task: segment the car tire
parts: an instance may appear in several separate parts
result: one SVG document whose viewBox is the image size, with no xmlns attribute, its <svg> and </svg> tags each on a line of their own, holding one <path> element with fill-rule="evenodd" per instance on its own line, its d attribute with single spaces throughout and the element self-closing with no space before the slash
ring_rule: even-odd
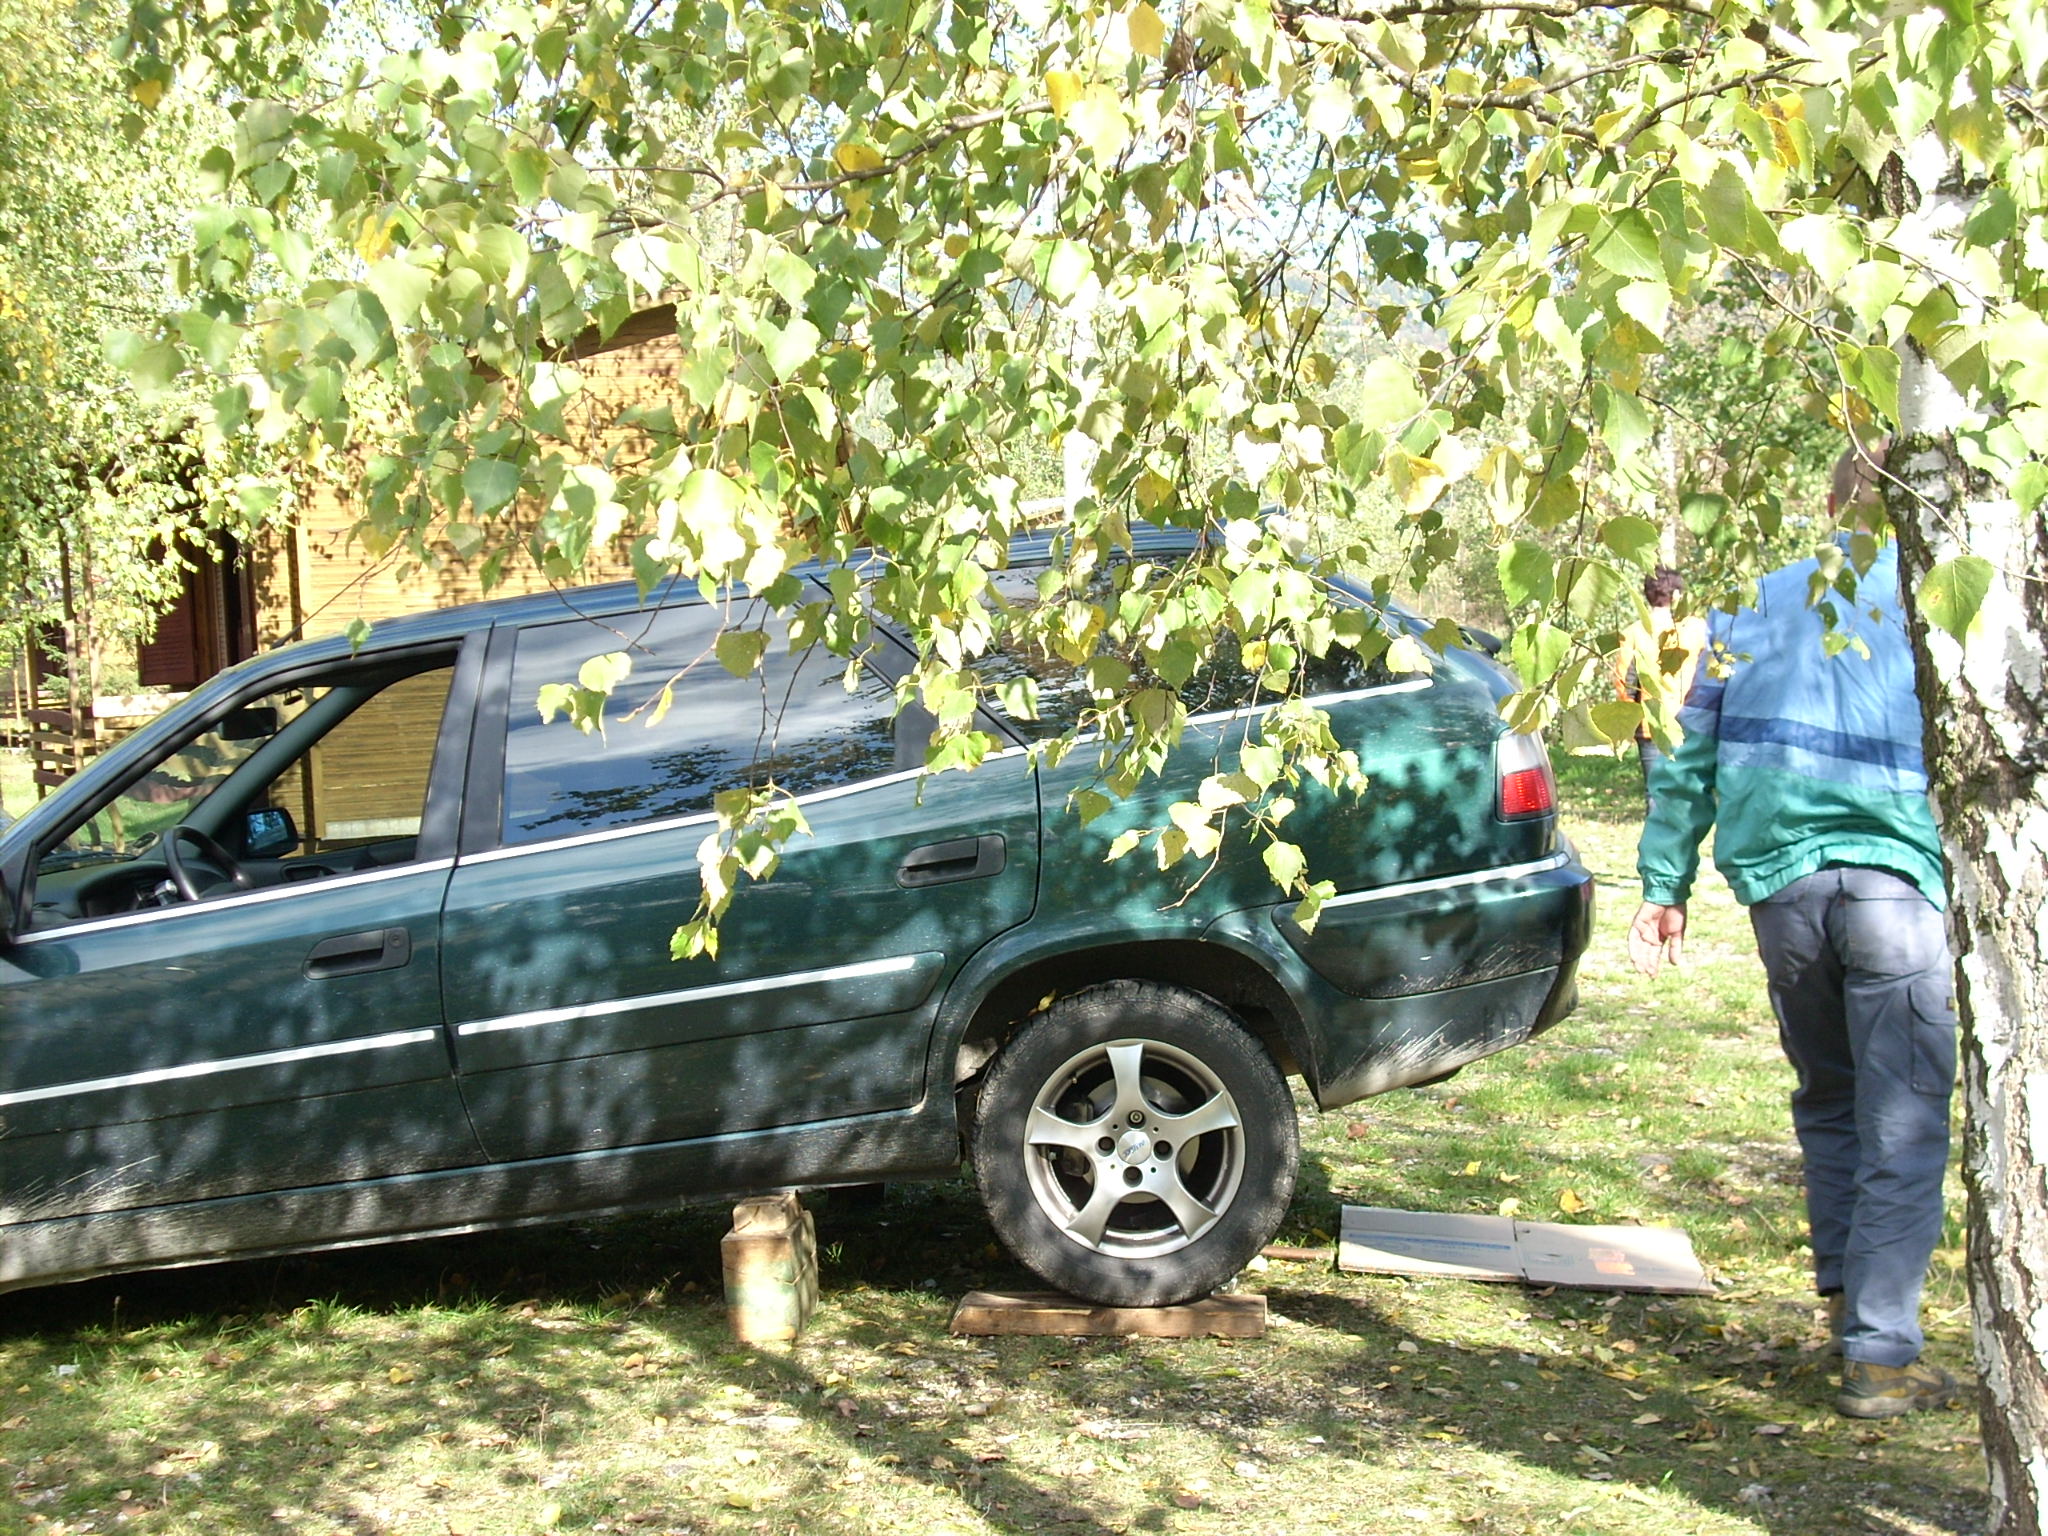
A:
<svg viewBox="0 0 2048 1536">
<path fill-rule="evenodd" d="M 985 1207 L 1000 1238 L 1020 1262 L 1061 1291 L 1102 1305 L 1167 1306 L 1207 1294 L 1240 1272 L 1277 1231 L 1293 1192 L 1299 1153 L 1296 1112 L 1284 1079 L 1263 1047 L 1232 1015 L 1204 996 L 1156 983 L 1119 980 L 1060 999 L 1027 1023 L 1001 1051 L 980 1088 L 971 1154 Z"/>
</svg>

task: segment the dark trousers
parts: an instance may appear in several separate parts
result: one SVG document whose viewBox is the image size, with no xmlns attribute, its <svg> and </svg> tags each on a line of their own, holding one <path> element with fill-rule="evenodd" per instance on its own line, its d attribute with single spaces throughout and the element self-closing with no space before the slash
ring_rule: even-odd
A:
<svg viewBox="0 0 2048 1536">
<path fill-rule="evenodd" d="M 1786 1054 L 1798 1074 L 1791 1110 L 1802 1150 L 1817 1287 L 1845 1292 L 1844 1357 L 1896 1367 L 1915 1360 L 1923 1344 L 1918 1315 L 1924 1277 L 1943 1224 L 1943 1179 L 1949 1147 L 1949 1105 L 1956 1060 L 1953 972 L 1942 915 L 1913 884 L 1885 870 L 1832 866 L 1800 880 L 1749 908 Z"/>
</svg>

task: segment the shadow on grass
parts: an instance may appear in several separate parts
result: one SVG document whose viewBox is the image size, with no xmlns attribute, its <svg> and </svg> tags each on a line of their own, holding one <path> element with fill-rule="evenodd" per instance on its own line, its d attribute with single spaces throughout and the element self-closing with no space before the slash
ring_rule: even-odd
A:
<svg viewBox="0 0 2048 1536">
<path fill-rule="evenodd" d="M 0 1445 L 24 1505 L 53 1514 L 110 1509 L 141 1487 L 156 1501 L 125 1528 L 201 1518 L 214 1531 L 336 1529 L 374 1536 L 428 1529 L 381 1506 L 369 1479 L 378 1466 L 449 1470 L 452 1498 L 531 1496 L 550 1461 L 620 1435 L 621 1334 L 669 1361 L 657 1398 L 678 1439 L 667 1450 L 561 1490 L 561 1530 L 863 1529 L 847 1469 L 864 1464 L 1007 1531 L 1072 1531 L 1087 1536 L 1189 1525 L 1172 1486 L 1078 1476 L 1079 1451 L 991 1454 L 973 1398 L 1008 1400 L 1030 1429 L 1081 1424 L 1069 1439 L 1113 1460 L 1124 1434 L 1198 1464 L 1253 1469 L 1203 1501 L 1204 1517 L 1270 1517 L 1259 1490 L 1309 1480 L 1306 1498 L 1331 1497 L 1363 1467 L 1435 1457 L 1445 1483 L 1482 1476 L 1455 1463 L 1467 1447 L 1552 1475 L 1682 1498 L 1784 1536 L 1860 1528 L 1875 1469 L 1848 1440 L 1821 1456 L 1792 1421 L 1830 1412 L 1826 1357 L 1781 1341 L 1728 1334 L 1725 1302 L 1380 1283 L 1277 1264 L 1265 1277 L 1276 1329 L 1211 1370 L 1197 1347 L 1121 1340 L 948 1339 L 942 1302 L 970 1287 L 1031 1284 L 992 1243 L 969 1189 L 950 1184 L 894 1191 L 880 1208 L 820 1201 L 829 1334 L 785 1355 L 736 1350 L 726 1335 L 716 1256 L 723 1213 L 703 1212 L 106 1280 L 9 1296 L 0 1312 L 0 1386 L 27 1415 Z M 683 1495 L 694 1439 L 736 1424 L 814 1447 L 780 1463 L 768 1522 L 745 1499 Z M 1908 1438 L 1883 1447 L 1879 1489 L 1912 1490 L 1913 1517 L 1932 1529 L 1969 1530 L 1982 1505 L 1954 1458 Z M 1553 1343 L 1472 1348 L 1458 1339 L 1460 1308 L 1523 1317 Z M 34 1434 L 43 1407 L 58 1394 L 83 1394 L 60 1443 Z M 1475 1487 L 1471 1531 L 1520 1530 Z M 137 1379 L 167 1364 L 149 1412 L 133 1406 Z M 354 1322 L 396 1323 L 396 1337 L 370 1344 Z M 1310 1158 L 1302 1192 L 1319 1201 Z"/>
</svg>

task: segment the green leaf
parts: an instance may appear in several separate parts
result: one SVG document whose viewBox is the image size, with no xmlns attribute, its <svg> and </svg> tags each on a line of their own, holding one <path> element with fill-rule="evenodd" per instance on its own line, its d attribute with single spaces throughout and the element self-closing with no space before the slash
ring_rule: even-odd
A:
<svg viewBox="0 0 2048 1536">
<path fill-rule="evenodd" d="M 816 282 L 817 273 L 811 264 L 798 254 L 778 245 L 770 248 L 765 257 L 764 270 L 767 282 L 793 309 L 801 309 Z"/>
<path fill-rule="evenodd" d="M 1662 280 L 1665 276 L 1658 237 L 1647 216 L 1639 209 L 1625 208 L 1608 216 L 1590 240 L 1588 250 L 1593 260 L 1606 269 L 1625 278 Z"/>
<path fill-rule="evenodd" d="M 1716 167 L 1706 187 L 1697 193 L 1700 210 L 1707 232 L 1716 244 L 1733 251 L 1748 252 L 1752 247 L 1751 235 L 1752 219 L 1757 211 L 1749 188 L 1733 165 L 1724 159 Z"/>
<path fill-rule="evenodd" d="M 761 629 L 727 630 L 720 631 L 715 643 L 716 657 L 726 670 L 737 677 L 747 677 L 757 668 L 768 644 L 768 635 Z"/>
<path fill-rule="evenodd" d="M 474 458 L 464 469 L 461 479 L 463 489 L 477 515 L 489 515 L 510 503 L 519 491 L 521 470 L 516 463 L 494 458 Z"/>
<path fill-rule="evenodd" d="M 1617 459 L 1630 459 L 1650 439 L 1653 429 L 1649 418 L 1640 401 L 1634 394 L 1609 386 L 1602 386 L 1597 393 L 1605 397 L 1602 402 L 1602 436 Z"/>
<path fill-rule="evenodd" d="M 1073 297 L 1093 271 L 1093 261 L 1085 247 L 1072 240 L 1061 239 L 1047 242 L 1039 247 L 1040 272 L 1039 287 L 1050 299 L 1060 303 Z"/>
<path fill-rule="evenodd" d="M 1660 280 L 1640 280 L 1627 283 L 1616 292 L 1616 304 L 1623 314 L 1634 320 L 1653 336 L 1663 339 L 1667 328 L 1672 301 L 1672 292 L 1668 284 Z"/>
<path fill-rule="evenodd" d="M 697 469 L 687 476 L 677 496 L 679 515 L 686 527 L 698 532 L 716 525 L 730 525 L 745 506 L 745 495 L 741 487 L 728 476 L 716 470 Z"/>
<path fill-rule="evenodd" d="M 1306 858 L 1302 850 L 1294 843 L 1277 840 L 1266 845 L 1262 854 L 1263 862 L 1274 884 L 1284 891 L 1293 889 L 1306 873 Z"/>
<path fill-rule="evenodd" d="M 1965 555 L 1938 564 L 1924 577 L 1918 592 L 1918 608 L 1929 621 L 1962 643 L 1989 594 L 1995 577 L 1995 568 L 1987 559 Z"/>
<path fill-rule="evenodd" d="M 1787 249 L 1803 256 L 1817 277 L 1829 288 L 1838 288 L 1863 256 L 1864 242 L 1860 229 L 1842 214 L 1805 214 L 1788 222 L 1780 232 L 1780 240 Z"/>
<path fill-rule="evenodd" d="M 1894 421 L 1898 418 L 1901 360 L 1897 352 L 1886 346 L 1866 346 L 1846 369 L 1860 386 L 1881 419 Z"/>
<path fill-rule="evenodd" d="M 632 664 L 630 656 L 622 651 L 597 654 L 585 660 L 579 668 L 577 683 L 583 690 L 602 695 L 608 695 L 631 673 Z"/>
<path fill-rule="evenodd" d="M 1591 705 L 1588 716 L 1596 732 L 1607 742 L 1619 742 L 1633 738 L 1644 716 L 1643 706 L 1634 700 L 1608 700 Z"/>
<path fill-rule="evenodd" d="M 1397 358 L 1384 355 L 1374 358 L 1366 367 L 1359 388 L 1360 403 L 1355 423 L 1362 432 L 1382 432 L 1408 421 L 1422 409 L 1424 402 L 1410 369 Z"/>
<path fill-rule="evenodd" d="M 1539 544 L 1529 540 L 1517 540 L 1503 549 L 1498 562 L 1498 575 L 1509 607 L 1547 603 L 1554 595 L 1555 566 L 1550 553 Z"/>
<path fill-rule="evenodd" d="M 1600 540 L 1620 558 L 1639 565 L 1647 566 L 1653 562 L 1659 550 L 1661 530 L 1649 520 L 1639 516 L 1623 514 L 1609 519 L 1600 528 Z"/>
<path fill-rule="evenodd" d="M 1551 622 L 1545 621 L 1532 627 L 1526 626 L 1517 629 L 1510 642 L 1510 654 L 1514 669 L 1526 688 L 1539 688 L 1555 676 L 1570 650 L 1570 636 Z"/>
<path fill-rule="evenodd" d="M 393 258 L 373 263 L 366 271 L 364 280 L 381 304 L 391 324 L 404 327 L 415 322 L 432 290 L 434 280 L 432 274 L 405 261 Z"/>
<path fill-rule="evenodd" d="M 1087 88 L 1065 113 L 1065 123 L 1091 151 L 1099 165 L 1106 166 L 1117 158 L 1131 141 L 1130 121 L 1116 92 L 1107 86 L 1095 85 Z"/>
<path fill-rule="evenodd" d="M 1892 261 L 1866 261 L 1855 267 L 1847 276 L 1841 286 L 1841 298 L 1850 310 L 1867 329 L 1875 330 L 1887 310 L 1902 294 L 1907 279 L 1904 267 Z"/>
<path fill-rule="evenodd" d="M 778 382 L 786 382 L 815 356 L 822 337 L 817 327 L 800 316 L 779 327 L 772 322 L 763 321 L 757 329 L 766 359 Z"/>
<path fill-rule="evenodd" d="M 1601 561 L 1589 560 L 1575 560 L 1565 601 L 1570 612 L 1582 621 L 1589 622 L 1624 594 L 1628 588 L 1628 582 L 1617 570 Z"/>
<path fill-rule="evenodd" d="M 326 307 L 325 316 L 330 327 L 348 346 L 357 365 L 366 367 L 379 359 L 392 345 L 390 323 L 381 303 L 374 293 L 348 288 L 336 296 Z"/>
<path fill-rule="evenodd" d="M 1716 493 L 1691 492 L 1682 496 L 1680 510 L 1681 521 L 1689 532 L 1698 538 L 1706 539 L 1714 529 L 1730 515 L 1733 506 L 1727 497 Z"/>
<path fill-rule="evenodd" d="M 105 349 L 110 363 L 127 374 L 139 392 L 148 397 L 161 394 L 173 384 L 182 370 L 183 362 L 177 346 L 167 339 L 146 337 L 132 332 L 115 331 L 109 334 Z"/>
</svg>

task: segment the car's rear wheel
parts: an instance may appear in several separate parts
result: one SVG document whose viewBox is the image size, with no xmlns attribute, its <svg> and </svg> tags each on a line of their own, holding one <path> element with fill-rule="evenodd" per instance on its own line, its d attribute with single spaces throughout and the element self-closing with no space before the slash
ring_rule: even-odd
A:
<svg viewBox="0 0 2048 1536">
<path fill-rule="evenodd" d="M 1276 1231 L 1292 1194 L 1298 1158 L 1296 1115 L 1284 1081 L 1265 1049 L 1229 1013 L 1200 995 L 1150 982 L 1102 984 L 1058 1001 L 1024 1026 L 1000 1054 L 981 1087 L 973 1139 L 973 1161 L 985 1205 L 999 1236 L 1022 1263 L 1062 1291 L 1105 1305 L 1164 1305 L 1208 1293 L 1239 1272 Z"/>
</svg>

